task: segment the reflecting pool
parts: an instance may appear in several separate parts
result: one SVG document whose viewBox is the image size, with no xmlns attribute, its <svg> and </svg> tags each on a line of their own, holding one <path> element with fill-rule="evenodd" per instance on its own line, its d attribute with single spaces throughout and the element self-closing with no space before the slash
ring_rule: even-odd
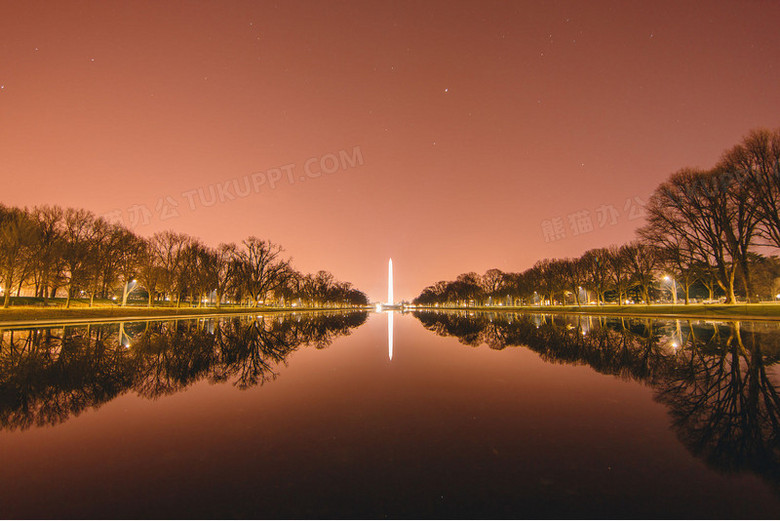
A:
<svg viewBox="0 0 780 521">
<path fill-rule="evenodd" d="M 780 517 L 780 398 L 777 393 L 780 350 L 779 322 L 727 322 L 499 313 L 417 311 L 413 313 L 298 313 L 0 330 L 0 511 L 4 517 Z"/>
</svg>

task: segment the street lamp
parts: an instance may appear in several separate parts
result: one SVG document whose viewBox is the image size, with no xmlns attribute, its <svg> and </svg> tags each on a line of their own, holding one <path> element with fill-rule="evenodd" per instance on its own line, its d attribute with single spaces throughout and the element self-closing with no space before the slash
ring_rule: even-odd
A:
<svg viewBox="0 0 780 521">
<path fill-rule="evenodd" d="M 125 286 L 124 287 L 122 301 L 122 306 L 125 306 L 127 304 L 127 300 L 129 295 L 135 287 L 137 281 L 136 279 L 132 279 L 131 281 L 126 282 Z M 131 289 L 130 285 L 131 286 L 132 284 L 133 288 Z"/>
<path fill-rule="evenodd" d="M 676 280 L 668 275 L 665 275 L 663 278 L 664 281 L 669 282 L 671 279 L 672 285 L 673 298 L 673 302 L 676 306 L 677 302 L 677 291 Z"/>
<path fill-rule="evenodd" d="M 589 296 L 588 291 L 581 286 L 578 286 L 578 292 L 577 296 L 580 301 L 584 298 L 585 303 L 587 306 L 590 302 L 589 301 Z"/>
</svg>

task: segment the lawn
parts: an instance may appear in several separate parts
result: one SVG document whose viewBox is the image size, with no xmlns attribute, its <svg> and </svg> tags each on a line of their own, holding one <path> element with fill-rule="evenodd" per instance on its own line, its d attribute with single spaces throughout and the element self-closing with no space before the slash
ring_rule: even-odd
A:
<svg viewBox="0 0 780 521">
<path fill-rule="evenodd" d="M 538 313 L 570 313 L 624 315 L 677 316 L 707 318 L 722 318 L 727 319 L 746 318 L 780 320 L 780 303 L 763 303 L 747 304 L 743 303 L 734 305 L 718 304 L 683 304 L 619 305 L 615 304 L 578 306 L 574 305 L 562 306 L 483 306 L 460 308 L 436 308 L 440 309 L 473 309 L 497 311 L 514 311 Z"/>
<path fill-rule="evenodd" d="M 65 299 L 50 299 L 45 307 L 42 300 L 26 297 L 12 298 L 12 305 L 7 308 L 0 308 L 0 327 L 4 326 L 19 325 L 30 322 L 50 323 L 57 321 L 85 321 L 89 320 L 181 316 L 224 314 L 235 314 L 259 312 L 298 311 L 310 310 L 309 308 L 295 307 L 280 308 L 276 307 L 249 307 L 224 305 L 218 309 L 214 307 L 192 307 L 184 304 L 180 307 L 169 305 L 155 305 L 150 308 L 144 303 L 134 303 L 122 307 L 110 301 L 96 301 L 91 308 L 88 299 L 72 299 L 70 308 L 64 308 Z M 312 308 L 318 310 L 324 310 L 328 308 Z"/>
</svg>

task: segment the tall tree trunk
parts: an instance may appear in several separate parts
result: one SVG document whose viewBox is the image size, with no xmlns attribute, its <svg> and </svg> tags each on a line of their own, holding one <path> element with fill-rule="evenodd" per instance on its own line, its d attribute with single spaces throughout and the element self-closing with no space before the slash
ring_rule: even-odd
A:
<svg viewBox="0 0 780 521">
<path fill-rule="evenodd" d="M 42 296 L 44 306 L 47 306 L 49 283 L 49 278 L 47 273 L 42 278 L 40 292 L 41 290 L 41 298 Z"/>
<path fill-rule="evenodd" d="M 11 279 L 10 275 L 6 275 L 5 280 L 5 284 L 3 284 L 4 288 L 4 302 L 3 307 L 5 308 L 9 307 L 10 303 L 10 285 Z"/>
<path fill-rule="evenodd" d="M 747 303 L 754 302 L 753 296 L 753 286 L 748 263 L 746 259 L 740 262 L 740 266 L 743 279 L 743 284 L 745 292 L 746 298 Z"/>
<path fill-rule="evenodd" d="M 734 290 L 734 283 L 736 270 L 736 266 L 733 266 L 729 271 L 728 277 L 726 304 L 736 304 L 736 298 Z"/>
</svg>

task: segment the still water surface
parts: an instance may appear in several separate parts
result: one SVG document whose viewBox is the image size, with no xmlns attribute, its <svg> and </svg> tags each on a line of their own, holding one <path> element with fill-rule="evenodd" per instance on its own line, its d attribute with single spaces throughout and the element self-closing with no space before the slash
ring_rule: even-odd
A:
<svg viewBox="0 0 780 521">
<path fill-rule="evenodd" d="M 769 322 L 712 322 L 541 315 L 421 312 L 395 315 L 392 361 L 388 351 L 388 314 L 377 313 L 272 315 L 114 324 L 0 332 L 0 516 L 5 517 L 671 517 L 780 517 L 780 379 L 780 324 Z"/>
</svg>

